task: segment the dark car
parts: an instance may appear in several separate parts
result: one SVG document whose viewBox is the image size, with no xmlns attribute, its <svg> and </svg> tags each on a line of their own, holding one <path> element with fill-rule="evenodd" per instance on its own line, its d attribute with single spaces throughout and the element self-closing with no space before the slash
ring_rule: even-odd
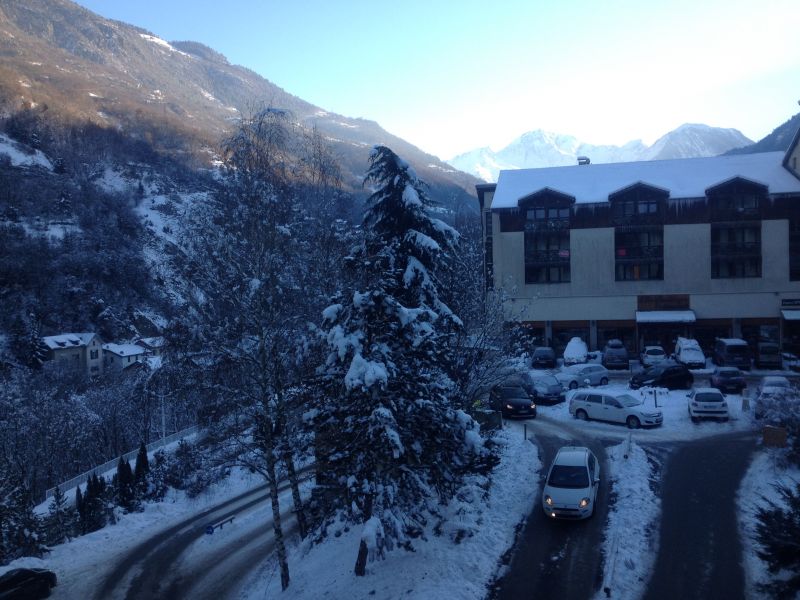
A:
<svg viewBox="0 0 800 600">
<path fill-rule="evenodd" d="M 783 361 L 779 345 L 772 342 L 759 342 L 756 347 L 755 364 L 759 369 L 771 369 L 778 370 L 782 369 Z"/>
<path fill-rule="evenodd" d="M 535 403 L 524 389 L 518 385 L 501 385 L 492 389 L 490 393 L 490 404 L 492 409 L 502 411 L 503 417 L 512 417 L 535 418 L 537 413 Z"/>
<path fill-rule="evenodd" d="M 710 377 L 710 386 L 717 389 L 725 393 L 730 393 L 741 394 L 746 385 L 744 375 L 741 370 L 735 367 L 717 367 Z"/>
<path fill-rule="evenodd" d="M 556 365 L 556 356 L 554 350 L 549 347 L 537 347 L 532 354 L 531 363 L 532 368 L 537 369 L 553 369 Z"/>
<path fill-rule="evenodd" d="M 610 339 L 607 343 L 603 351 L 602 365 L 609 369 L 628 369 L 629 365 L 628 352 L 621 340 L 617 339 Z"/>
<path fill-rule="evenodd" d="M 552 405 L 565 401 L 565 393 L 562 385 L 556 377 L 552 375 L 541 375 L 532 378 L 533 382 L 532 395 L 536 403 L 546 405 Z"/>
<path fill-rule="evenodd" d="M 632 389 L 638 389 L 645 386 L 666 388 L 671 390 L 678 389 L 691 389 L 694 379 L 693 375 L 685 365 L 676 363 L 669 361 L 660 363 L 634 375 L 630 380 L 629 384 Z"/>
<path fill-rule="evenodd" d="M 55 573 L 46 569 L 34 568 L 19 568 L 11 570 L 0 576 L 0 600 L 36 600 L 49 597 L 51 588 L 56 586 L 57 578 Z"/>
</svg>

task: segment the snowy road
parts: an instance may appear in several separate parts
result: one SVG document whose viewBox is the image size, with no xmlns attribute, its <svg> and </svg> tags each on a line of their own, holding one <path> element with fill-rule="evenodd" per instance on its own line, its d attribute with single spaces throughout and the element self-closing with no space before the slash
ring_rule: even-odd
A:
<svg viewBox="0 0 800 600">
<path fill-rule="evenodd" d="M 496 582 L 489 596 L 494 600 L 536 598 L 558 598 L 564 600 L 584 600 L 591 597 L 599 587 L 603 576 L 603 569 L 601 548 L 607 513 L 609 489 L 608 476 L 608 465 L 604 444 L 577 428 L 541 416 L 535 420 L 527 422 L 528 432 L 533 434 L 539 446 L 543 467 L 535 506 L 517 540 L 507 573 Z M 565 445 L 577 445 L 590 447 L 601 463 L 601 485 L 598 492 L 596 513 L 592 518 L 578 522 L 555 521 L 546 517 L 538 500 L 543 478 L 558 449 Z M 516 423 L 509 426 L 523 428 L 522 424 Z"/>
<path fill-rule="evenodd" d="M 104 579 L 94 595 L 95 600 L 123 599 L 173 600 L 179 598 L 214 599 L 235 597 L 239 587 L 247 574 L 265 561 L 273 551 L 272 524 L 267 493 L 262 489 L 249 491 L 181 522 L 141 543 L 127 554 Z M 206 524 L 219 522 L 234 516 L 234 520 L 210 536 L 205 533 Z M 291 502 L 287 484 L 282 489 L 281 503 L 283 508 Z M 294 532 L 295 521 L 286 519 L 284 523 L 284 531 L 288 536 Z"/>
</svg>

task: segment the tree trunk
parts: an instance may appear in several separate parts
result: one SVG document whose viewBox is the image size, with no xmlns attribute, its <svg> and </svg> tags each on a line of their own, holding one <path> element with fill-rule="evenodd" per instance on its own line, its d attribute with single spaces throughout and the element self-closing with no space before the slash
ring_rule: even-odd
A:
<svg viewBox="0 0 800 600">
<path fill-rule="evenodd" d="M 290 581 L 286 549 L 283 536 L 281 520 L 280 507 L 278 497 L 278 483 L 275 470 L 275 461 L 271 448 L 265 448 L 265 456 L 267 465 L 268 481 L 273 517 L 273 526 L 276 550 L 280 569 L 282 591 L 288 587 Z"/>
<path fill-rule="evenodd" d="M 354 571 L 356 576 L 366 576 L 366 565 L 368 557 L 368 549 L 366 543 L 362 540 L 360 540 L 360 544 Z M 373 498 L 371 494 L 366 499 L 364 513 L 364 524 L 372 517 L 372 512 Z"/>
<path fill-rule="evenodd" d="M 283 455 L 283 459 L 287 469 L 287 474 L 290 484 L 297 523 L 301 538 L 305 538 L 307 534 L 307 524 L 299 488 L 299 481 L 292 454 L 289 449 L 285 449 Z"/>
</svg>

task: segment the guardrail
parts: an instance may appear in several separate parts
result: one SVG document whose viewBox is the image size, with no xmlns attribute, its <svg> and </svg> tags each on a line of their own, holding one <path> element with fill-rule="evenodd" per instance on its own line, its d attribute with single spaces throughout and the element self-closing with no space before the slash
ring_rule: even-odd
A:
<svg viewBox="0 0 800 600">
<path fill-rule="evenodd" d="M 102 474 L 116 467 L 121 457 L 125 462 L 136 457 L 138 453 L 138 448 L 125 453 L 121 456 L 101 464 L 86 472 L 73 478 L 63 482 L 57 486 L 64 492 L 86 482 L 90 476 L 94 473 Z M 148 453 L 163 447 L 177 440 L 185 438 L 196 433 L 200 430 L 198 426 L 192 426 L 150 443 L 146 447 Z M 51 498 L 55 490 L 55 487 L 46 490 L 44 500 Z"/>
</svg>

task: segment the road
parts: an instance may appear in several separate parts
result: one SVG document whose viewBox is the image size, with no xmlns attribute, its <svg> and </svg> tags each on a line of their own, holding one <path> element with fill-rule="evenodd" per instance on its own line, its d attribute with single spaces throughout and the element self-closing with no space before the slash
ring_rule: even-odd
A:
<svg viewBox="0 0 800 600">
<path fill-rule="evenodd" d="M 104 579 L 94 596 L 95 600 L 125 599 L 130 600 L 174 600 L 184 598 L 217 600 L 232 596 L 250 572 L 261 565 L 273 551 L 272 519 L 261 519 L 257 526 L 242 527 L 226 525 L 223 531 L 215 534 L 213 547 L 204 547 L 201 552 L 197 550 L 198 543 L 206 540 L 205 526 L 233 517 L 240 519 L 253 511 L 269 505 L 267 495 L 263 488 L 249 491 L 185 520 L 150 538 L 130 551 Z M 285 535 L 290 536 L 295 532 L 296 522 L 287 516 L 283 521 Z M 281 489 L 289 489 L 286 483 Z"/>
<path fill-rule="evenodd" d="M 755 445 L 755 435 L 739 433 L 702 439 L 679 445 L 669 458 L 663 478 L 660 540 L 655 569 L 644 598 L 648 600 L 697 599 L 709 600 L 716 599 L 735 600 L 744 598 L 744 577 L 741 565 L 742 555 L 735 499 L 740 482 L 746 470 Z"/>
<path fill-rule="evenodd" d="M 659 491 L 662 501 L 659 546 L 655 569 L 647 588 L 646 600 L 736 599 L 744 598 L 744 578 L 741 565 L 741 550 L 735 508 L 735 496 L 755 446 L 755 433 L 741 432 L 679 443 L 659 441 L 649 449 L 647 443 L 638 442 L 659 462 L 665 462 Z M 489 599 L 586 600 L 599 593 L 603 577 L 602 546 L 609 494 L 608 473 L 603 441 L 587 438 L 571 425 L 546 420 L 540 416 L 535 422 L 529 421 L 527 426 L 539 446 L 544 475 L 556 452 L 562 445 L 585 445 L 591 448 L 603 465 L 605 476 L 599 492 L 597 515 L 583 522 L 555 521 L 547 519 L 537 501 L 512 550 L 502 560 L 509 567 L 489 591 Z"/>
<path fill-rule="evenodd" d="M 577 522 L 556 521 L 545 517 L 538 499 L 519 536 L 512 555 L 505 558 L 510 564 L 506 574 L 498 580 L 490 591 L 489 597 L 494 600 L 535 598 L 541 600 L 552 598 L 563 600 L 583 600 L 591 597 L 599 587 L 603 576 L 602 554 L 598 550 L 602 545 L 609 497 L 608 470 L 605 449 L 601 442 L 587 438 L 576 428 L 540 417 L 527 423 L 538 445 L 543 468 L 540 474 L 540 491 L 549 465 L 560 447 L 567 445 L 587 446 L 595 453 L 601 465 L 601 484 L 598 492 L 596 513 L 592 518 Z"/>
</svg>

